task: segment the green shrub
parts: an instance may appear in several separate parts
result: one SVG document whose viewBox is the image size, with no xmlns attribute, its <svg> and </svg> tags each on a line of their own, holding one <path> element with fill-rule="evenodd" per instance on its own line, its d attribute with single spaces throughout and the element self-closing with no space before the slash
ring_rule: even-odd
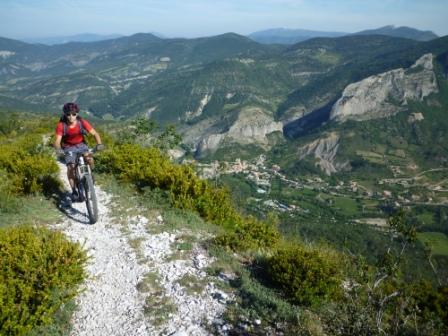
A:
<svg viewBox="0 0 448 336">
<path fill-rule="evenodd" d="M 314 248 L 301 245 L 296 245 L 287 248 L 283 248 L 279 250 L 271 257 L 267 259 L 267 275 L 274 285 L 280 288 L 286 299 L 294 304 L 309 305 L 314 305 L 323 301 L 337 296 L 340 292 L 341 280 L 342 276 L 339 257 L 336 252 L 330 250 Z"/>
<path fill-rule="evenodd" d="M 419 308 L 418 312 L 422 319 L 428 321 L 432 319 L 434 321 L 436 316 L 444 325 L 439 327 L 448 333 L 448 286 L 441 286 L 436 289 L 433 285 L 426 281 L 422 281 L 412 286 L 412 296 L 415 300 Z"/>
<path fill-rule="evenodd" d="M 244 250 L 260 248 L 270 249 L 276 246 L 280 240 L 280 235 L 276 227 L 267 223 L 259 221 L 252 217 L 241 219 L 240 223 L 231 230 L 215 238 L 215 242 L 222 246 L 226 246 L 234 250 Z"/>
<path fill-rule="evenodd" d="M 26 226 L 12 228 L 0 229 L 0 335 L 24 335 L 35 327 L 52 323 L 54 315 L 62 304 L 74 297 L 77 292 L 76 285 L 80 283 L 85 276 L 83 265 L 86 260 L 86 254 L 81 249 L 80 245 L 71 243 L 60 233 L 41 228 L 34 228 Z"/>
<path fill-rule="evenodd" d="M 358 282 L 356 286 L 346 289 L 342 298 L 336 302 L 321 310 L 320 316 L 323 322 L 324 331 L 328 335 L 364 335 L 368 336 L 381 335 L 423 335 L 440 336 L 448 334 L 448 305 L 446 300 L 448 292 L 447 287 L 435 288 L 430 282 L 410 283 L 406 280 L 384 279 L 380 285 L 375 287 L 374 283 L 378 284 L 378 278 L 374 278 L 373 283 Z M 354 263 L 353 268 L 358 267 Z"/>
<path fill-rule="evenodd" d="M 19 200 L 17 198 L 14 193 L 15 187 L 14 187 L 10 178 L 8 174 L 5 170 L 0 168 L 0 213 L 9 213 L 16 212 L 18 208 L 19 204 Z"/>
<path fill-rule="evenodd" d="M 13 187 L 11 191 L 16 194 L 28 194 L 45 191 L 52 190 L 59 185 L 57 177 L 58 168 L 52 157 L 48 154 L 43 152 L 41 153 L 35 152 L 40 143 L 29 144 L 28 141 L 32 142 L 28 137 L 25 140 L 12 143 L 2 144 L 2 151 L 0 151 L 0 169 L 7 173 Z"/>
<path fill-rule="evenodd" d="M 173 164 L 166 155 L 156 148 L 145 148 L 138 145 L 124 144 L 115 147 L 98 157 L 97 167 L 100 172 L 112 173 L 124 181 L 132 183 L 142 190 L 148 187 L 167 191 L 174 207 L 196 211 L 203 218 L 227 229 L 228 233 L 216 239 L 221 244 L 236 249 L 244 249 L 263 246 L 268 247 L 275 245 L 279 238 L 278 230 L 274 227 L 251 218 L 245 218 L 239 214 L 234 206 L 229 193 L 227 189 L 214 187 L 210 182 L 197 177 L 192 167 L 185 165 Z"/>
<path fill-rule="evenodd" d="M 126 144 L 118 146 L 98 157 L 98 170 L 104 172 L 111 173 L 116 175 L 123 180 L 132 183 L 141 189 L 148 187 L 169 191 L 171 199 L 175 206 L 182 208 L 193 209 L 199 212 L 201 216 L 207 219 L 220 221 L 224 217 L 228 217 L 229 212 L 232 210 L 229 196 L 224 190 L 214 189 L 210 186 L 208 182 L 198 178 L 191 167 L 184 165 L 178 165 L 171 163 L 168 157 L 159 150 L 155 148 L 144 148 L 137 145 Z"/>
<path fill-rule="evenodd" d="M 0 169 L 2 172 L 2 177 L 6 172 L 6 177 L 9 182 L 8 192 L 3 194 L 0 198 L 8 202 L 11 197 L 42 192 L 51 193 L 55 191 L 59 188 L 59 181 L 57 177 L 58 169 L 57 165 L 51 155 L 52 151 L 50 147 L 45 145 L 42 136 L 48 132 L 50 125 L 54 126 L 56 121 L 51 118 L 39 117 L 22 113 L 4 113 L 0 112 L 0 145 L 2 150 L 0 152 Z"/>
<path fill-rule="evenodd" d="M 178 165 L 171 163 L 168 157 L 156 148 L 144 148 L 137 145 L 126 144 L 118 146 L 98 157 L 97 162 L 98 171 L 114 174 L 124 181 L 134 183 L 140 190 L 148 187 L 168 191 L 173 205 L 180 208 L 195 210 L 204 218 L 223 225 L 230 220 L 235 220 L 238 216 L 231 203 L 229 195 L 226 190 L 214 188 L 206 181 L 198 178 L 191 167 L 184 165 Z"/>
</svg>

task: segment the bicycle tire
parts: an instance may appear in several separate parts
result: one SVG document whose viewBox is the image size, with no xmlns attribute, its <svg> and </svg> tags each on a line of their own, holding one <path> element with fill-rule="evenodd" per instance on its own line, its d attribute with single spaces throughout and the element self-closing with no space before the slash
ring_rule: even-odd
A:
<svg viewBox="0 0 448 336">
<path fill-rule="evenodd" d="M 94 224 L 97 222 L 98 218 L 98 208 L 96 195 L 92 177 L 91 175 L 85 175 L 83 179 L 83 183 L 85 195 L 85 201 L 90 222 L 90 224 Z"/>
</svg>

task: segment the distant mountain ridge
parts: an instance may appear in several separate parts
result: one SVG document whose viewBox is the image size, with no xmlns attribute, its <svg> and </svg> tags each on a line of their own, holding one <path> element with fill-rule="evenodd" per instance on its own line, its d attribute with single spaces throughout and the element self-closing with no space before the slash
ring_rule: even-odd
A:
<svg viewBox="0 0 448 336">
<path fill-rule="evenodd" d="M 254 32 L 248 35 L 248 37 L 260 43 L 269 44 L 294 44 L 318 37 L 339 37 L 349 35 L 382 35 L 396 37 L 406 38 L 418 41 L 428 41 L 439 37 L 431 31 L 422 31 L 414 28 L 406 27 L 396 27 L 392 25 L 376 28 L 378 29 L 365 30 L 351 34 L 342 32 L 335 32 L 317 31 L 302 29 L 297 29 L 277 28 Z"/>
<path fill-rule="evenodd" d="M 301 29 L 273 28 L 275 29 L 270 29 L 251 33 L 248 37 L 260 43 L 269 44 L 293 44 L 301 42 L 312 38 L 319 37 L 338 37 L 343 36 L 349 33 L 335 32 L 315 31 L 311 30 Z"/>
<path fill-rule="evenodd" d="M 408 27 L 404 26 L 398 27 L 393 26 L 395 25 L 389 25 L 375 29 L 359 31 L 353 35 L 376 35 L 374 34 L 396 37 L 406 38 L 418 41 L 429 41 L 439 37 L 431 31 L 423 31 Z"/>
<path fill-rule="evenodd" d="M 296 136 L 328 119 L 331 106 L 341 95 L 346 86 L 370 76 L 399 68 L 409 68 L 422 54 L 431 53 L 437 55 L 448 50 L 448 37 L 426 42 L 379 35 L 352 35 L 336 38 L 315 38 L 290 46 L 260 44 L 244 36 L 232 33 L 194 39 L 162 39 L 150 34 L 140 34 L 116 39 L 87 43 L 75 42 L 52 46 L 38 45 L 0 38 L 0 105 L 13 107 L 20 103 L 58 110 L 65 101 L 76 101 L 87 111 L 99 118 L 121 120 L 136 116 L 149 116 L 161 125 L 176 124 L 190 148 L 203 153 L 228 144 L 241 135 L 266 148 L 274 144 L 276 135 Z M 276 133 L 275 137 L 270 137 L 269 133 Z"/>
<path fill-rule="evenodd" d="M 37 43 L 47 45 L 52 45 L 63 44 L 71 42 L 95 42 L 104 40 L 108 40 L 123 37 L 123 35 L 119 34 L 102 35 L 98 34 L 87 33 L 78 34 L 67 36 L 59 36 L 36 38 L 28 38 L 22 39 L 23 42 L 36 44 Z"/>
<path fill-rule="evenodd" d="M 349 35 L 373 35 L 377 34 L 382 35 L 407 38 L 419 41 L 427 41 L 439 37 L 431 31 L 422 31 L 414 28 L 406 27 L 396 27 L 393 25 L 388 25 L 380 28 L 360 31 L 355 33 L 339 32 L 319 31 L 304 29 L 273 28 L 255 32 L 246 36 L 259 43 L 268 44 L 294 44 L 314 38 L 319 37 L 339 37 Z M 107 40 L 111 40 L 124 37 L 124 35 L 118 34 L 113 34 L 105 35 L 89 33 L 83 33 L 66 36 L 55 36 L 36 38 L 25 38 L 20 40 L 26 43 L 50 45 L 49 46 L 69 43 L 72 42 L 95 42 Z M 163 35 L 155 32 L 147 33 L 159 38 L 167 38 Z M 142 34 L 146 33 L 139 33 L 131 36 Z"/>
</svg>

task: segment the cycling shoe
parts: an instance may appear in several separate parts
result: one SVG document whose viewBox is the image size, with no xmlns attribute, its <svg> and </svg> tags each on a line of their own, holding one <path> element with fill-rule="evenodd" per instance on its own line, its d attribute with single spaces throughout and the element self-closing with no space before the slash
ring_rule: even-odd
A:
<svg viewBox="0 0 448 336">
<path fill-rule="evenodd" d="M 77 191 L 73 191 L 70 197 L 72 202 L 81 202 L 83 201 L 78 192 Z"/>
</svg>

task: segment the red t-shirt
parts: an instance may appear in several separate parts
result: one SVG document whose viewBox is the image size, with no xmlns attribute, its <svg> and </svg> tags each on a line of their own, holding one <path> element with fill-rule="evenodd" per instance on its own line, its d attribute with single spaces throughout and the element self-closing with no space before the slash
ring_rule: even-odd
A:
<svg viewBox="0 0 448 336">
<path fill-rule="evenodd" d="M 83 136 L 81 132 L 80 123 L 81 122 L 86 132 L 89 132 L 93 128 L 90 123 L 83 119 L 75 121 L 77 122 L 72 126 L 67 125 L 67 129 L 64 137 L 64 123 L 60 121 L 57 125 L 56 130 L 56 135 L 60 135 L 63 136 L 63 142 L 62 147 L 74 146 L 83 142 Z"/>
</svg>

